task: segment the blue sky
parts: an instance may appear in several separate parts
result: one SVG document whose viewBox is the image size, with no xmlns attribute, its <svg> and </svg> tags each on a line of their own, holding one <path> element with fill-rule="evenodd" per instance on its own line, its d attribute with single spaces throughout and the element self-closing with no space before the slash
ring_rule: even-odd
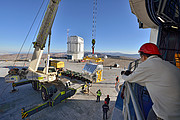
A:
<svg viewBox="0 0 180 120">
<path fill-rule="evenodd" d="M 137 53 L 137 51 L 142 44 L 149 41 L 150 35 L 150 29 L 139 29 L 137 20 L 136 16 L 132 14 L 130 9 L 129 0 L 98 0 L 97 10 L 96 39 L 95 51 L 100 52 L 104 51 L 107 52 L 135 53 Z M 58 11 L 52 28 L 52 33 L 51 52 L 65 52 L 67 49 L 67 29 L 70 29 L 69 35 L 77 35 L 85 39 L 85 51 L 90 51 L 91 49 L 92 32 L 93 14 L 93 0 L 62 0 L 59 5 Z M 0 48 L 0 53 L 6 53 L 19 52 L 20 48 L 23 43 L 33 21 L 43 0 L 1 0 L 0 7 L 0 41 L 1 41 Z M 36 21 L 22 50 L 24 52 L 28 51 L 29 48 L 33 39 L 41 17 L 46 5 L 49 0 L 45 0 L 43 7 Z M 47 50 L 45 48 L 45 53 Z M 30 50 L 33 51 L 33 49 Z"/>
</svg>

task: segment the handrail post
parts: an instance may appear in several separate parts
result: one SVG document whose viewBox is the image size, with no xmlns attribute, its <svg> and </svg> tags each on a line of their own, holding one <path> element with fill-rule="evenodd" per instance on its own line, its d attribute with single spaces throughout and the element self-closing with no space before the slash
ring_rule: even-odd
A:
<svg viewBox="0 0 180 120">
<path fill-rule="evenodd" d="M 129 104 L 130 98 L 131 96 L 131 100 L 133 105 L 137 120 L 145 120 L 144 116 L 142 112 L 137 99 L 130 83 L 126 81 L 125 84 L 125 88 L 126 86 L 124 93 L 124 98 L 125 96 L 123 104 L 124 109 L 123 107 L 124 115 L 124 120 L 131 120 L 130 112 L 129 108 Z M 139 61 L 141 59 L 138 59 L 134 61 L 129 64 L 128 69 L 128 70 L 133 71 L 138 67 Z M 134 62 L 134 66 L 133 64 Z"/>
<path fill-rule="evenodd" d="M 144 115 L 143 115 L 140 107 L 138 103 L 137 99 L 133 90 L 131 86 L 128 82 L 125 82 L 126 87 L 127 87 L 130 94 L 133 105 L 135 112 L 137 120 L 145 120 Z"/>
<path fill-rule="evenodd" d="M 131 116 L 130 118 L 129 105 L 129 99 L 130 101 L 129 97 L 130 99 L 129 93 L 127 89 L 125 89 L 124 94 L 125 97 L 123 103 L 124 101 L 124 107 L 123 105 L 124 109 L 123 107 L 124 115 L 124 120 L 130 120 Z"/>
</svg>

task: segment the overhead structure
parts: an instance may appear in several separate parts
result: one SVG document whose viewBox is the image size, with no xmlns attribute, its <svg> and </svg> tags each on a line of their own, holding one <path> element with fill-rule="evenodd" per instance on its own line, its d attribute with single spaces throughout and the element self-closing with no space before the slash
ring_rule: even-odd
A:
<svg viewBox="0 0 180 120">
<path fill-rule="evenodd" d="M 139 0 L 129 0 L 130 5 L 132 13 L 135 14 L 138 19 L 139 24 L 140 28 L 157 28 L 157 27 L 162 25 L 165 26 L 174 26 L 176 29 L 180 24 L 179 14 L 179 10 L 180 4 L 179 6 L 179 1 L 175 0 Z"/>
<path fill-rule="evenodd" d="M 158 26 L 157 24 L 152 21 L 150 16 L 149 16 L 146 4 L 146 0 L 140 0 L 142 1 L 138 0 L 129 0 L 130 5 L 131 9 L 131 12 L 136 15 L 137 19 L 138 17 L 139 27 L 142 28 L 157 28 Z"/>
<path fill-rule="evenodd" d="M 152 28 L 151 33 L 150 42 L 156 43 L 159 48 L 163 59 L 169 61 L 173 64 L 177 64 L 177 57 L 176 59 L 177 54 L 180 54 L 180 40 L 179 42 L 180 34 L 180 28 L 179 30 L 180 24 L 180 18 L 179 14 L 180 10 L 180 1 L 176 0 L 129 0 L 129 1 L 131 8 L 132 13 L 135 14 L 138 19 L 140 29 L 141 28 Z"/>
</svg>

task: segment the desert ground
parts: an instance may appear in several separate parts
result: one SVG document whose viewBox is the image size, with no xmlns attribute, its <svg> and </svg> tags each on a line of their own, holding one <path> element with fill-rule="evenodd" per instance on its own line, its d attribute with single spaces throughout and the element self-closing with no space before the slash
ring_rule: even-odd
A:
<svg viewBox="0 0 180 120">
<path fill-rule="evenodd" d="M 120 75 L 121 70 L 128 67 L 128 64 L 133 60 L 129 60 L 113 59 L 109 58 L 104 60 L 103 77 L 104 81 L 98 83 L 92 84 L 92 87 L 90 87 L 90 94 L 83 94 L 80 90 L 73 96 L 66 101 L 68 102 L 62 102 L 55 106 L 46 108 L 41 111 L 36 113 L 27 119 L 34 120 L 54 120 L 58 119 L 63 120 L 101 120 L 103 112 L 102 111 L 102 106 L 107 95 L 111 96 L 110 97 L 110 103 L 109 105 L 110 109 L 108 113 L 108 120 L 114 119 L 113 112 L 118 92 L 115 88 L 115 79 L 117 75 L 121 76 Z M 9 69 L 13 66 L 19 67 L 23 67 L 23 65 L 28 68 L 29 62 L 19 61 L 15 62 L 15 65 L 13 61 L 0 61 L 0 120 L 14 120 L 21 119 L 21 107 L 27 109 L 37 105 L 43 103 L 41 98 L 40 91 L 33 90 L 32 85 L 28 84 L 17 87 L 18 91 L 13 93 L 11 93 L 12 88 L 11 83 L 5 83 L 4 77 L 7 75 Z M 61 60 L 65 62 L 65 69 L 73 70 L 81 73 L 83 68 L 86 63 L 77 63 L 63 59 Z M 99 88 L 102 91 L 101 102 L 96 102 L 96 92 Z M 113 66 L 115 63 L 120 65 L 118 68 L 112 67 L 111 70 L 109 66 Z M 44 62 L 42 60 L 40 66 L 44 66 Z"/>
</svg>

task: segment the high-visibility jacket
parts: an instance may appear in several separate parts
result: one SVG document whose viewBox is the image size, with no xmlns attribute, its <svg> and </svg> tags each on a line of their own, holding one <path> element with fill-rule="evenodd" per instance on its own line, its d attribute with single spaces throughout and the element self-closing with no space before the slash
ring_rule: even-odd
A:
<svg viewBox="0 0 180 120">
<path fill-rule="evenodd" d="M 153 56 L 148 57 L 148 59 L 143 62 L 137 67 L 133 73 L 128 76 L 124 75 L 122 77 L 125 81 L 134 82 L 146 87 L 149 93 L 153 103 L 152 109 L 153 109 L 157 116 L 165 120 L 180 120 L 180 69 L 179 69 L 174 65 L 168 62 L 163 60 L 154 54 Z"/>
<path fill-rule="evenodd" d="M 97 96 L 101 96 L 101 91 L 97 91 Z"/>
</svg>

